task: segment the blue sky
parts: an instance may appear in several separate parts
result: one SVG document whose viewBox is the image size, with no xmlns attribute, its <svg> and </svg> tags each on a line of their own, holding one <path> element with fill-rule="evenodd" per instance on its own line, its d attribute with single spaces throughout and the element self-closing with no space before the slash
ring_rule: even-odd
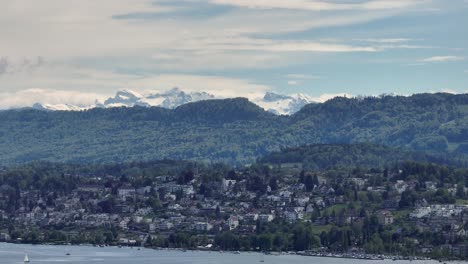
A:
<svg viewBox="0 0 468 264">
<path fill-rule="evenodd" d="M 0 108 L 30 105 L 34 102 L 88 104 L 107 97 L 124 88 L 142 92 L 163 91 L 176 86 L 188 91 L 207 91 L 222 97 L 242 96 L 253 98 L 261 96 L 268 90 L 287 94 L 300 93 L 307 94 L 319 102 L 340 94 L 359 95 L 404 94 L 442 91 L 456 93 L 468 92 L 468 0 L 462 0 L 264 0 L 121 0 L 79 1 L 53 0 L 34 1 L 22 0 L 0 0 L 1 8 L 0 22 Z"/>
</svg>

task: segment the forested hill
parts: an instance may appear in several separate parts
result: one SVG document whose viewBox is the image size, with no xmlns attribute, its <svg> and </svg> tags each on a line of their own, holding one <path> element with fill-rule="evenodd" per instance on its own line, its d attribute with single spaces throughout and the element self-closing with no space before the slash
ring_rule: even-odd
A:
<svg viewBox="0 0 468 264">
<path fill-rule="evenodd" d="M 304 169 L 309 170 L 323 170 L 337 168 L 354 168 L 358 167 L 363 168 L 390 168 L 403 162 L 408 161 L 446 165 L 457 167 L 468 167 L 468 156 L 456 153 L 444 153 L 413 151 L 408 149 L 396 148 L 367 143 L 356 143 L 352 144 L 320 144 L 289 148 L 276 152 L 270 154 L 259 160 L 260 163 L 282 166 L 289 164 L 301 164 Z"/>
<path fill-rule="evenodd" d="M 180 159 L 190 159 L 212 162 L 223 162 L 243 164 L 252 162 L 268 153 L 289 147 L 322 143 L 371 142 L 396 147 L 405 147 L 415 150 L 442 153 L 468 153 L 468 95 L 434 94 L 421 94 L 408 97 L 393 96 L 358 98 L 336 98 L 320 104 L 309 104 L 293 116 L 276 116 L 263 110 L 246 99 L 240 98 L 221 100 L 211 100 L 187 104 L 172 110 L 154 107 L 150 108 L 135 107 L 130 108 L 95 109 L 82 112 L 51 112 L 32 110 L 13 110 L 0 112 L 0 164 L 24 163 L 33 160 L 43 160 L 80 163 L 93 162 L 118 162 L 135 160 Z"/>
</svg>

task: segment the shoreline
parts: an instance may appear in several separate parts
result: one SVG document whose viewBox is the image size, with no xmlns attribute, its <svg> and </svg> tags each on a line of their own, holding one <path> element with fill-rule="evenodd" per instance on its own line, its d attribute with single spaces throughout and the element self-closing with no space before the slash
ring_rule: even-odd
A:
<svg viewBox="0 0 468 264">
<path fill-rule="evenodd" d="M 271 251 L 264 252 L 258 251 L 252 251 L 218 250 L 202 248 L 193 249 L 175 248 L 158 248 L 124 245 L 112 245 L 82 244 L 60 243 L 23 243 L 19 242 L 3 241 L 0 244 L 10 244 L 36 246 L 60 246 L 83 247 L 115 248 L 127 248 L 132 249 L 136 248 L 137 250 L 144 249 L 158 251 L 172 251 L 189 252 L 187 251 L 196 252 L 204 252 L 225 254 L 240 254 L 244 253 L 251 254 L 262 254 L 271 256 L 294 255 L 307 257 L 330 258 L 346 259 L 367 260 L 382 260 L 405 261 L 423 261 L 428 260 L 437 262 L 468 261 L 464 259 L 436 259 L 428 257 L 414 256 L 389 255 L 385 254 L 346 253 L 316 253 L 304 251 L 289 251 L 285 252 Z"/>
</svg>

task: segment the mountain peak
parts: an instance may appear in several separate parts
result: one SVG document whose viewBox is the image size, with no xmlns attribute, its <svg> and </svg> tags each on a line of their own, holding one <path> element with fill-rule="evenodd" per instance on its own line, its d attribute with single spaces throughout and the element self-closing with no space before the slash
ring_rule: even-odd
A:
<svg viewBox="0 0 468 264">
<path fill-rule="evenodd" d="M 150 106 L 146 104 L 139 101 L 143 96 L 136 92 L 127 89 L 123 89 L 125 90 L 118 91 L 115 96 L 104 101 L 104 107 L 120 107 L 124 106 L 131 107 L 138 105 L 143 106 Z"/>
<path fill-rule="evenodd" d="M 117 94 L 129 96 L 139 98 L 144 97 L 139 93 L 129 89 L 124 89 L 119 91 L 118 90 Z"/>
<path fill-rule="evenodd" d="M 272 92 L 268 92 L 264 95 L 263 100 L 265 100 L 267 102 L 272 102 L 280 100 L 291 99 L 291 97 L 290 96 L 282 95 Z"/>
<path fill-rule="evenodd" d="M 178 87 L 173 87 L 173 88 L 166 92 L 164 93 L 167 94 L 175 94 L 184 93 L 184 91 L 183 91 Z"/>
<path fill-rule="evenodd" d="M 246 98 L 240 97 L 236 98 L 207 100 L 190 103 L 179 106 L 175 110 L 179 119 L 181 120 L 185 119 L 196 120 L 204 120 L 209 119 L 215 122 L 220 122 L 222 123 L 240 120 L 260 120 L 272 117 L 274 114 L 266 112 L 266 111 Z"/>
<path fill-rule="evenodd" d="M 39 110 L 58 111 L 78 111 L 93 108 L 131 107 L 138 106 L 147 107 L 156 106 L 169 109 L 174 109 L 182 105 L 194 102 L 217 99 L 214 95 L 203 91 L 197 92 L 189 92 L 183 91 L 178 86 L 166 91 L 149 93 L 144 95 L 129 89 L 123 89 L 118 91 L 114 96 L 104 100 L 104 102 L 96 100 L 94 104 L 83 106 L 78 106 L 67 104 L 36 104 L 32 107 Z M 293 95 L 284 95 L 273 92 L 267 92 L 263 97 L 251 100 L 251 102 L 269 112 L 279 115 L 290 115 L 300 110 L 303 106 L 313 101 L 306 96 L 301 94 Z"/>
<path fill-rule="evenodd" d="M 277 93 L 271 92 L 267 92 L 263 98 L 259 100 L 253 100 L 256 104 L 268 111 L 278 115 L 291 115 L 300 110 L 304 106 L 308 104 L 314 102 L 310 98 L 306 96 L 301 94 L 291 95 L 282 95 Z"/>
</svg>

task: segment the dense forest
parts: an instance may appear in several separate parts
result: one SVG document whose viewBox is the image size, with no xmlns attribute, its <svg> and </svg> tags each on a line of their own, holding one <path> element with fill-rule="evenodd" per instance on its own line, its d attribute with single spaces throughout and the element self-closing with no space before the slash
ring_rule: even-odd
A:
<svg viewBox="0 0 468 264">
<path fill-rule="evenodd" d="M 221 100 L 211 100 L 187 104 L 172 110 L 154 107 L 150 108 L 137 107 L 131 108 L 96 109 L 79 112 L 50 112 L 27 109 L 0 111 L 0 149 L 5 150 L 0 152 L 0 164 L 6 165 L 23 163 L 35 160 L 78 163 L 97 162 L 105 163 L 165 159 L 180 159 L 237 164 L 248 164 L 271 152 L 291 147 L 314 144 L 369 142 L 394 147 L 402 147 L 415 151 L 436 153 L 440 156 L 449 153 L 468 154 L 468 95 L 439 94 L 420 94 L 407 97 L 399 96 L 389 96 L 354 98 L 337 97 L 324 103 L 308 105 L 292 116 L 276 116 L 263 110 L 246 99 L 240 98 Z"/>
<path fill-rule="evenodd" d="M 398 148 L 366 143 L 355 143 L 353 144 L 317 144 L 283 149 L 283 150 L 269 154 L 259 160 L 260 162 L 279 166 L 290 163 L 295 164 L 300 164 L 305 170 L 323 170 L 337 168 L 347 168 L 360 167 L 364 168 L 383 167 L 390 167 L 405 161 L 412 161 L 462 167 L 468 167 L 468 156 L 458 153 L 440 153 L 432 151 L 424 151 L 426 152 L 412 150 L 408 148 Z"/>
</svg>

